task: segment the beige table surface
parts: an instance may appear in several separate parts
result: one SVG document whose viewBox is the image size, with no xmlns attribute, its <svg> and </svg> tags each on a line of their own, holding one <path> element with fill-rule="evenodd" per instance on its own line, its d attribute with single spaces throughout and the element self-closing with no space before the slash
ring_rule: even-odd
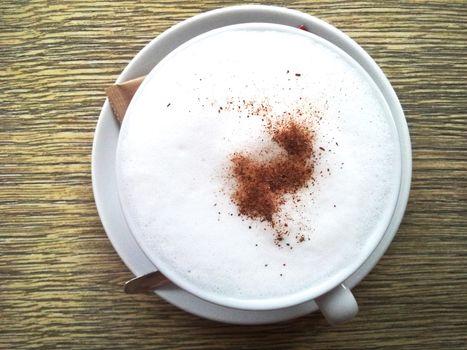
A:
<svg viewBox="0 0 467 350">
<path fill-rule="evenodd" d="M 108 241 L 97 214 L 91 189 L 90 158 L 94 129 L 104 98 L 104 88 L 113 82 L 132 57 L 155 36 L 179 21 L 206 10 L 233 4 L 229 1 L 43 1 L 7 1 L 0 3 L 0 348 L 139 349 L 250 349 L 467 349 L 467 327 L 467 5 L 467 1 L 274 1 L 270 3 L 298 9 L 324 19 L 350 35 L 374 57 L 392 82 L 406 112 L 413 144 L 414 167 L 411 197 L 402 226 L 390 249 L 374 270 L 355 290 L 362 311 L 352 323 L 330 328 L 318 313 L 288 323 L 253 327 L 220 324 L 190 315 L 151 295 L 128 296 L 122 293 L 122 285 L 131 275 Z"/>
</svg>

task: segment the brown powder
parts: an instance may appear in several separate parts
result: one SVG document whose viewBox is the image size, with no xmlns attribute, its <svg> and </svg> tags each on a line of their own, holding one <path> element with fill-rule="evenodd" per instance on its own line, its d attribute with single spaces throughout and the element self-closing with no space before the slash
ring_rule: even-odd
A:
<svg viewBox="0 0 467 350">
<path fill-rule="evenodd" d="M 232 196 L 232 200 L 237 206 L 240 214 L 250 218 L 269 222 L 274 228 L 277 224 L 274 219 L 274 214 L 278 213 L 282 204 L 284 204 L 284 195 L 293 194 L 306 185 L 312 178 L 314 168 L 313 159 L 313 134 L 308 126 L 291 119 L 267 127 L 273 141 L 285 150 L 285 154 L 280 155 L 266 162 L 247 154 L 236 153 L 231 157 L 232 167 L 232 174 L 236 182 L 236 189 Z M 282 240 L 282 234 L 278 233 L 277 240 Z"/>
</svg>

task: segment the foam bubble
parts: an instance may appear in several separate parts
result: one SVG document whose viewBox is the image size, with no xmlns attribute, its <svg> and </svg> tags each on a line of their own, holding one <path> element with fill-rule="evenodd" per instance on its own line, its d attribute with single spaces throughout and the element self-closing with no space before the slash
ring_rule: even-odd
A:
<svg viewBox="0 0 467 350">
<path fill-rule="evenodd" d="M 162 266 L 199 289 L 237 299 L 252 299 L 282 296 L 299 292 L 320 284 L 326 277 L 353 266 L 367 248 L 375 245 L 390 215 L 399 183 L 399 151 L 396 132 L 387 105 L 371 80 L 360 68 L 336 51 L 305 34 L 237 29 L 205 36 L 177 50 L 159 64 L 147 79 L 145 89 L 138 97 L 122 127 L 118 151 L 118 170 L 121 201 L 132 229 L 147 253 Z M 230 198 L 232 186 L 228 179 L 230 154 L 246 150 L 252 152 L 274 147 L 265 130 L 265 118 L 275 121 L 297 108 L 305 112 L 299 117 L 310 122 L 315 132 L 315 153 L 319 155 L 315 168 L 315 183 L 297 193 L 294 198 L 300 198 L 299 205 L 290 198 L 282 208 L 281 214 L 290 226 L 291 234 L 279 248 L 274 241 L 274 230 L 266 223 L 240 217 Z M 304 233 L 306 240 L 300 243 L 293 239 L 296 233 Z M 265 110 L 258 109 L 260 105 L 267 106 Z"/>
</svg>

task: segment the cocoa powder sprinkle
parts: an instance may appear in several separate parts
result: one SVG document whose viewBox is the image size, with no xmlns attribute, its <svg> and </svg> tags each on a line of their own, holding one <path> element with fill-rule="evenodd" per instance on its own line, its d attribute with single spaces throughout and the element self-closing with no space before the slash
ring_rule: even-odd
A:
<svg viewBox="0 0 467 350">
<path fill-rule="evenodd" d="M 231 156 L 232 174 L 236 182 L 236 188 L 232 195 L 232 200 L 237 206 L 240 214 L 250 218 L 268 222 L 275 228 L 274 214 L 279 211 L 286 194 L 293 194 L 306 185 L 312 177 L 314 169 L 313 158 L 313 132 L 308 126 L 292 119 L 288 119 L 273 125 L 269 125 L 268 130 L 272 140 L 274 142 L 285 150 L 285 154 L 281 154 L 268 161 L 264 161 L 247 153 L 236 153 Z M 280 241 L 282 237 L 275 238 Z"/>
</svg>

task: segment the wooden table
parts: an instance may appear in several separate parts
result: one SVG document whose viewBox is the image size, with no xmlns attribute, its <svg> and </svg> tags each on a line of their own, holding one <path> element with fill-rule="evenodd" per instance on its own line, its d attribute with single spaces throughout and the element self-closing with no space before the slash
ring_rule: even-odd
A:
<svg viewBox="0 0 467 350">
<path fill-rule="evenodd" d="M 90 158 L 94 129 L 104 98 L 104 88 L 112 83 L 131 58 L 150 40 L 175 23 L 200 12 L 234 3 L 230 1 L 55 1 L 33 0 L 29 1 L 1 1 L 0 6 L 0 292 L 0 349 L 36 348 L 107 349 L 217 349 L 221 348 L 298 349 L 371 349 L 467 349 L 467 3 L 463 1 L 346 2 L 318 1 L 274 1 L 270 3 L 298 9 L 324 19 L 349 34 L 373 56 L 392 82 L 405 110 L 412 136 L 414 163 L 412 192 L 406 215 L 395 241 L 377 267 L 355 290 L 362 311 L 352 323 L 330 328 L 318 313 L 287 323 L 256 327 L 234 326 L 207 321 L 188 314 L 152 295 L 129 296 L 122 293 L 122 285 L 131 275 L 108 241 L 97 214 L 91 189 Z"/>
</svg>

